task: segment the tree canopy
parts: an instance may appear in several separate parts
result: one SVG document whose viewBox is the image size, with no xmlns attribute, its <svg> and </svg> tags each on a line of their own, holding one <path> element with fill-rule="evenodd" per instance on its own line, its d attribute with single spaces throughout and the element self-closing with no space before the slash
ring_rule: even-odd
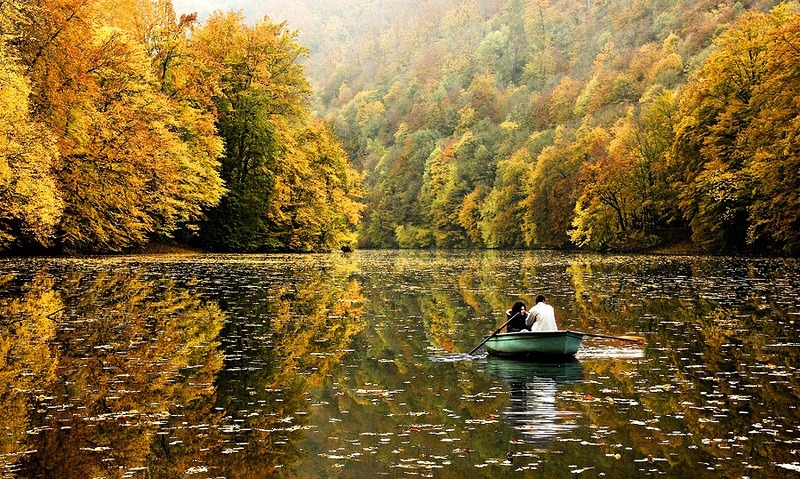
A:
<svg viewBox="0 0 800 479">
<path fill-rule="evenodd" d="M 323 109 L 366 181 L 366 207 L 358 241 L 364 247 L 582 247 L 604 250 L 639 249 L 690 241 L 705 251 L 798 253 L 797 184 L 796 112 L 799 3 L 762 0 L 713 2 L 524 0 L 433 0 L 384 2 L 369 23 L 350 20 L 344 11 L 372 12 L 373 5 L 326 4 L 326 17 L 303 16 L 306 39 L 336 25 L 337 36 L 313 43 L 309 66 Z"/>
<path fill-rule="evenodd" d="M 300 59 L 306 53 L 283 23 L 273 24 L 267 17 L 250 28 L 241 15 L 218 13 L 199 25 L 194 15 L 176 17 L 170 0 L 36 0 L 0 3 L 0 69 L 2 73 L 0 141 L 0 251 L 49 248 L 71 252 L 116 252 L 175 238 L 222 250 L 325 250 L 351 244 L 361 208 L 358 202 L 360 179 L 324 123 L 313 119 L 309 109 L 310 91 Z"/>
<path fill-rule="evenodd" d="M 343 247 L 574 248 L 633 250 L 687 243 L 709 252 L 751 252 L 796 255 L 800 250 L 797 115 L 800 4 L 796 1 L 534 0 L 395 0 L 379 3 L 298 1 L 280 8 L 288 22 L 244 18 L 243 13 L 217 12 L 199 23 L 195 15 L 175 15 L 170 0 L 36 0 L 0 2 L 0 104 L 0 252 L 37 248 L 73 252 L 123 252 L 152 242 L 177 239 L 224 251 L 321 251 Z"/>
</svg>

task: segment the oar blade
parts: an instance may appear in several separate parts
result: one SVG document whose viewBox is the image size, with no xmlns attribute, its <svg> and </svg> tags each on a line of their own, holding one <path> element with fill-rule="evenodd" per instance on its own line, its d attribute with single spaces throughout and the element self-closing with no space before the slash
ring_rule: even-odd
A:
<svg viewBox="0 0 800 479">
<path fill-rule="evenodd" d="M 626 341 L 639 342 L 643 343 L 646 342 L 646 338 L 642 336 L 638 336 L 627 335 L 623 336 L 619 336 L 619 338 Z"/>
<path fill-rule="evenodd" d="M 585 336 L 612 339 L 640 343 L 644 343 L 648 340 L 642 336 L 630 335 L 626 335 L 620 336 L 603 334 L 591 333 L 583 333 Z"/>
</svg>

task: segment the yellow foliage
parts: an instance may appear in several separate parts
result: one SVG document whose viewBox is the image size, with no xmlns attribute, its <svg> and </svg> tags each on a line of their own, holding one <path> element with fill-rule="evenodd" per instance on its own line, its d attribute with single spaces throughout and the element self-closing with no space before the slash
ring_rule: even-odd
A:
<svg viewBox="0 0 800 479">
<path fill-rule="evenodd" d="M 28 81 L 21 75 L 8 54 L 4 44 L 0 42 L 0 251 L 12 245 L 31 241 L 46 246 L 52 244 L 54 231 L 62 213 L 63 204 L 51 174 L 51 168 L 57 154 L 52 138 L 47 134 L 42 126 L 31 118 L 29 112 L 30 89 Z"/>
<path fill-rule="evenodd" d="M 27 286 L 19 297 L 11 300 L 0 298 L 3 315 L 0 321 L 0 408 L 4 411 L 0 418 L 0 429 L 5 432 L 0 438 L 0 455 L 8 457 L 22 453 L 28 449 L 26 430 L 30 429 L 29 421 L 30 411 L 34 406 L 34 392 L 44 390 L 46 384 L 55 379 L 57 353 L 52 346 L 55 335 L 55 323 L 51 316 L 63 308 L 60 298 L 53 290 L 53 281 L 37 277 Z M 13 278 L 0 278 L 0 287 L 6 286 Z"/>
</svg>

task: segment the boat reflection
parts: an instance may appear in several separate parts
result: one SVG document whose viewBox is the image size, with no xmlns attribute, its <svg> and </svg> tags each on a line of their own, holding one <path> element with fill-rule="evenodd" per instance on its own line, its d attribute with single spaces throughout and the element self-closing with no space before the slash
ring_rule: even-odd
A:
<svg viewBox="0 0 800 479">
<path fill-rule="evenodd" d="M 559 409 L 557 402 L 559 390 L 565 386 L 583 381 L 583 371 L 579 360 L 570 360 L 566 362 L 549 362 L 541 363 L 488 357 L 486 367 L 488 374 L 508 382 L 510 390 L 510 403 L 507 409 L 503 411 L 503 420 L 509 423 L 519 434 L 518 441 L 544 447 L 559 437 L 575 428 L 579 412 Z"/>
</svg>

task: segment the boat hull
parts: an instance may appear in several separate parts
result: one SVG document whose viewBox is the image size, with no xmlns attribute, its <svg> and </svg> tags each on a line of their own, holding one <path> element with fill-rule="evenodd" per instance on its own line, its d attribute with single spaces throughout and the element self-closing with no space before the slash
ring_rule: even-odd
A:
<svg viewBox="0 0 800 479">
<path fill-rule="evenodd" d="M 486 343 L 487 350 L 490 355 L 502 357 L 517 357 L 533 359 L 554 359 L 574 356 L 578 350 L 584 335 L 573 331 L 565 330 L 561 331 L 535 332 L 528 331 L 500 334 L 489 339 Z"/>
</svg>

